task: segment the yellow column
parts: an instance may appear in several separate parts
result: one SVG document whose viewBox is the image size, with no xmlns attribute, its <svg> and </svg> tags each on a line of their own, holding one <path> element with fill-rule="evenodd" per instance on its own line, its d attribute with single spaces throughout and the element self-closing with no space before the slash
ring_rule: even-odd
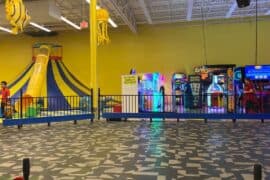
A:
<svg viewBox="0 0 270 180">
<path fill-rule="evenodd" d="M 91 3 L 89 7 L 89 11 L 90 27 L 90 50 L 91 56 L 90 54 L 91 74 L 91 88 L 93 88 L 93 93 L 94 91 L 93 97 L 94 101 L 93 103 L 94 109 L 97 109 L 98 102 L 98 94 L 97 75 L 97 29 L 96 12 L 96 8 L 97 0 L 91 0 Z"/>
</svg>

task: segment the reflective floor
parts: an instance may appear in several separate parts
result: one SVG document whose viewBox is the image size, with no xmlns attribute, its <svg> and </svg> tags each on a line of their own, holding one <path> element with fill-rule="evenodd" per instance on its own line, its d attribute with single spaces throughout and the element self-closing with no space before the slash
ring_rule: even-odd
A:
<svg viewBox="0 0 270 180">
<path fill-rule="evenodd" d="M 20 131 L 16 127 L 0 128 L 0 179 L 5 180 L 21 174 L 21 160 L 25 157 L 31 158 L 31 180 L 40 179 L 48 180 L 53 179 L 59 180 L 64 179 L 136 179 L 158 180 L 175 179 L 253 179 L 253 164 L 260 163 L 264 166 L 264 179 L 270 179 L 270 122 L 260 123 L 260 121 L 240 121 L 234 124 L 230 121 L 211 121 L 206 124 L 202 121 L 188 121 L 178 122 L 169 120 L 165 122 L 134 121 L 130 122 L 113 122 L 97 121 L 89 125 L 88 122 L 80 122 L 75 126 L 71 122 L 54 124 L 50 128 L 45 125 L 24 126 Z"/>
</svg>

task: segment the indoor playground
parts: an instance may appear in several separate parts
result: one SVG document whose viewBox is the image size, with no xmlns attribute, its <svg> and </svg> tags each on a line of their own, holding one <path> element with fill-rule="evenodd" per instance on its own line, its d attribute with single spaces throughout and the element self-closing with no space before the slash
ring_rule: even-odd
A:
<svg viewBox="0 0 270 180">
<path fill-rule="evenodd" d="M 153 180 L 188 179 L 236 179 L 253 180 L 270 179 L 270 143 L 269 139 L 270 125 L 270 57 L 269 53 L 270 41 L 270 0 L 226 0 L 220 1 L 198 0 L 0 0 L 0 159 L 0 180 L 59 179 L 145 179 Z"/>
</svg>

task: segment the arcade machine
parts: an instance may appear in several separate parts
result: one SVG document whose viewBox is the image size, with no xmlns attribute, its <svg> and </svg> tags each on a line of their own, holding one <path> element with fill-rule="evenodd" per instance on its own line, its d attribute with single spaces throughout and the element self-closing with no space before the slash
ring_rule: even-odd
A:
<svg viewBox="0 0 270 180">
<path fill-rule="evenodd" d="M 207 107 L 215 108 L 215 109 L 224 107 L 223 106 L 223 102 L 222 98 L 224 91 L 222 87 L 218 82 L 218 75 L 213 75 L 212 79 L 212 83 L 209 86 L 207 90 Z"/>
<path fill-rule="evenodd" d="M 188 78 L 188 80 L 190 84 L 192 92 L 193 100 L 193 108 L 201 108 L 201 100 L 202 102 L 201 95 L 202 91 L 201 80 L 201 76 L 199 75 L 189 75 Z"/>
<path fill-rule="evenodd" d="M 205 106 L 209 106 L 211 104 L 216 104 L 214 103 L 210 103 L 207 101 L 212 99 L 210 98 L 209 100 L 208 95 L 209 91 L 211 96 L 211 90 L 210 85 L 215 83 L 219 85 L 218 89 L 219 89 L 219 87 L 223 88 L 217 91 L 223 90 L 222 91 L 222 95 L 219 95 L 222 97 L 220 105 L 224 106 L 227 110 L 229 112 L 233 112 L 234 110 L 234 97 L 233 74 L 233 70 L 235 66 L 236 65 L 230 64 L 226 65 L 206 65 L 198 67 L 195 68 L 195 73 L 201 76 L 201 81 L 203 98 L 202 102 L 203 102 Z M 224 97 L 228 97 L 225 99 L 224 101 Z"/>
<path fill-rule="evenodd" d="M 183 110 L 183 98 L 185 85 L 187 78 L 185 74 L 183 73 L 174 73 L 172 77 L 172 99 L 173 111 L 175 112 L 179 112 L 182 108 Z"/>
<path fill-rule="evenodd" d="M 259 66 L 245 66 L 245 77 L 250 80 L 254 83 L 255 91 L 256 89 L 256 94 L 260 108 L 260 112 L 265 113 L 270 113 L 270 65 L 261 65 Z"/>
<path fill-rule="evenodd" d="M 243 67 L 238 67 L 234 69 L 234 78 L 233 76 L 234 81 L 234 85 L 235 99 L 235 107 L 237 112 L 242 112 L 242 108 L 243 106 L 242 101 L 243 95 L 243 91 L 244 85 L 243 87 L 244 79 L 244 74 L 245 68 Z"/>
<path fill-rule="evenodd" d="M 165 77 L 159 73 L 148 73 L 140 75 L 139 90 L 139 111 L 142 112 L 162 112 L 164 109 L 164 89 Z"/>
</svg>

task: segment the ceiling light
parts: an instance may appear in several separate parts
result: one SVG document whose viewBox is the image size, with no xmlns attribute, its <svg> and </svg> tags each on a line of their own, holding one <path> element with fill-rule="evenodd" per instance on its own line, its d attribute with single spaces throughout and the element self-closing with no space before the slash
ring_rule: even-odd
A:
<svg viewBox="0 0 270 180">
<path fill-rule="evenodd" d="M 225 17 L 228 18 L 230 18 L 231 17 L 233 12 L 234 12 L 237 7 L 237 2 L 234 2 L 233 4 L 227 13 Z"/>
<path fill-rule="evenodd" d="M 80 26 L 77 25 L 66 18 L 62 16 L 61 15 L 61 20 L 62 20 L 73 27 L 78 30 L 81 30 Z"/>
<path fill-rule="evenodd" d="M 42 26 L 39 25 L 33 22 L 30 22 L 30 26 L 31 25 L 42 30 L 47 32 L 51 32 L 51 30 Z"/>
<path fill-rule="evenodd" d="M 188 6 L 187 10 L 188 8 L 187 15 L 187 21 L 191 21 L 192 17 L 193 5 L 193 0 L 189 0 L 188 2 Z"/>
<path fill-rule="evenodd" d="M 109 20 L 108 20 L 112 27 L 117 28 L 118 26 L 110 17 Z"/>
<path fill-rule="evenodd" d="M 3 31 L 13 34 L 13 32 L 11 30 L 0 26 L 0 30 Z"/>
</svg>

